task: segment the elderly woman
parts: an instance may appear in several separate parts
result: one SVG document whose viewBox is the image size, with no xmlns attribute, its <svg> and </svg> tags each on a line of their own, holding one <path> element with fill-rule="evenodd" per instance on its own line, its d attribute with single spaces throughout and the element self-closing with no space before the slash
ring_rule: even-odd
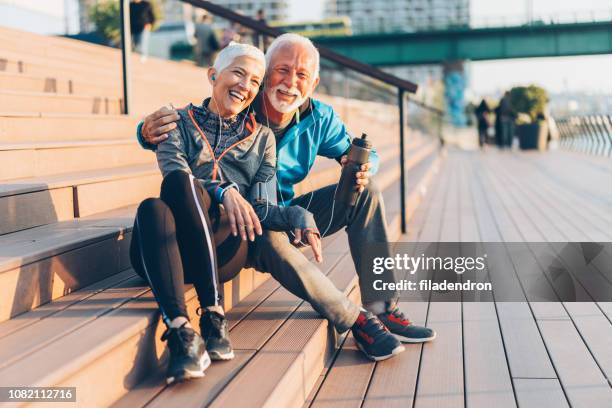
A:
<svg viewBox="0 0 612 408">
<path fill-rule="evenodd" d="M 159 146 L 156 152 L 159 166 L 164 176 L 160 197 L 145 199 L 138 208 L 130 251 L 133 266 L 151 287 L 167 329 L 161 338 L 168 341 L 170 356 L 167 378 L 168 383 L 202 376 L 211 359 L 226 360 L 234 357 L 220 296 L 219 283 L 232 279 L 245 264 L 249 245 L 264 228 L 280 231 L 292 231 L 298 238 L 312 234 L 320 246 L 319 235 L 311 213 L 299 206 L 276 207 L 275 173 L 276 159 L 275 139 L 271 130 L 257 122 L 249 107 L 258 92 L 265 70 L 265 59 L 261 51 L 249 45 L 233 43 L 221 51 L 207 75 L 212 87 L 212 96 L 204 100 L 201 106 L 190 105 L 179 111 L 180 119 L 176 128 L 170 132 L 168 140 Z M 200 335 L 191 327 L 184 300 L 184 282 L 193 283 L 200 303 Z"/>
</svg>

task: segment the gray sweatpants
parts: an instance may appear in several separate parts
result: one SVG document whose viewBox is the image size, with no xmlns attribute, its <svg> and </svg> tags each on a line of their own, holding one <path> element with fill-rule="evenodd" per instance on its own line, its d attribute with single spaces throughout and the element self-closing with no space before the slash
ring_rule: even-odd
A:
<svg viewBox="0 0 612 408">
<path fill-rule="evenodd" d="M 261 272 L 268 272 L 283 286 L 295 295 L 309 302 L 315 310 L 330 321 L 341 334 L 349 329 L 356 321 L 360 308 L 339 291 L 325 274 L 298 249 L 291 244 L 289 235 L 284 232 L 265 231 L 262 236 L 257 237 L 251 251 L 250 264 Z M 333 219 L 330 226 L 330 219 L 332 212 L 332 202 L 336 185 L 331 185 L 315 191 L 311 201 L 310 193 L 295 198 L 291 204 L 307 207 L 314 216 L 319 230 L 322 235 L 329 226 L 326 237 L 345 227 L 348 235 L 350 249 L 361 288 L 370 287 L 375 279 L 381 279 L 386 282 L 395 282 L 394 272 L 390 270 L 381 275 L 374 275 L 371 268 L 361 267 L 361 257 L 373 243 L 387 243 L 388 237 L 382 195 L 371 182 L 360 196 L 354 210 L 336 203 L 333 210 Z M 368 295 L 365 299 L 362 291 L 362 302 L 387 301 L 397 298 L 397 293 L 367 291 Z M 375 256 L 390 257 L 388 249 L 381 249 L 386 246 L 375 245 L 383 252 Z"/>
</svg>

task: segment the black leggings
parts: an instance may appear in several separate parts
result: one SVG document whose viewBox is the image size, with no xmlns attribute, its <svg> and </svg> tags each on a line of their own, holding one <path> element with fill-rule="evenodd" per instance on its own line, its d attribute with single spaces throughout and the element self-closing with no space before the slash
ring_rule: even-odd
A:
<svg viewBox="0 0 612 408">
<path fill-rule="evenodd" d="M 196 290 L 201 307 L 220 305 L 222 299 L 220 293 L 219 281 L 224 282 L 230 280 L 237 275 L 245 264 L 249 245 L 231 234 L 229 226 L 219 215 L 219 207 L 215 205 L 211 206 L 211 200 L 207 192 L 194 177 L 182 171 L 173 171 L 166 176 L 162 182 L 160 198 L 148 198 L 141 203 L 137 211 L 130 249 L 131 262 L 136 272 L 148 282 L 159 305 L 163 320 L 168 325 L 175 317 L 187 315 L 184 297 L 184 283 L 193 283 Z"/>
</svg>

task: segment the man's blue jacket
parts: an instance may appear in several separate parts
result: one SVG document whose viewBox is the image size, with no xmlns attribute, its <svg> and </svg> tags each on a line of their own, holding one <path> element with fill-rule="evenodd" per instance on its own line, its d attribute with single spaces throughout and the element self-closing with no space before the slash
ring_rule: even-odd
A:
<svg viewBox="0 0 612 408">
<path fill-rule="evenodd" d="M 346 153 L 351 144 L 352 138 L 348 133 L 346 127 L 331 106 L 315 99 L 311 99 L 312 112 L 301 120 L 286 130 L 285 134 L 276 142 L 277 157 L 278 203 L 282 205 L 290 205 L 294 195 L 293 186 L 305 178 L 313 165 L 317 155 L 337 159 Z M 379 157 L 374 149 L 370 152 L 371 174 L 375 174 L 379 165 Z M 140 124 L 137 133 L 138 140 L 142 147 L 153 151 L 156 147 L 143 141 Z"/>
</svg>

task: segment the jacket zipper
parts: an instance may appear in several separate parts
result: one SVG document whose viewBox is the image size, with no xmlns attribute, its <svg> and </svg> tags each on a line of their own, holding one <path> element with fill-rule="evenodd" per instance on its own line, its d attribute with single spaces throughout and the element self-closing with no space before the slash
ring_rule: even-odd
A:
<svg viewBox="0 0 612 408">
<path fill-rule="evenodd" d="M 213 165 L 212 180 L 215 181 L 218 174 L 219 162 L 227 152 L 236 146 L 254 136 L 256 128 L 252 125 L 255 121 L 253 114 L 249 114 L 250 121 L 247 125 L 247 129 L 251 128 L 252 133 L 243 139 L 233 144 L 223 151 L 220 155 L 218 159 L 215 158 L 214 151 L 207 138 L 205 134 L 199 126 L 195 120 L 191 109 L 189 109 L 188 113 L 192 122 L 200 134 L 207 146 L 211 155 L 213 161 Z"/>
</svg>

